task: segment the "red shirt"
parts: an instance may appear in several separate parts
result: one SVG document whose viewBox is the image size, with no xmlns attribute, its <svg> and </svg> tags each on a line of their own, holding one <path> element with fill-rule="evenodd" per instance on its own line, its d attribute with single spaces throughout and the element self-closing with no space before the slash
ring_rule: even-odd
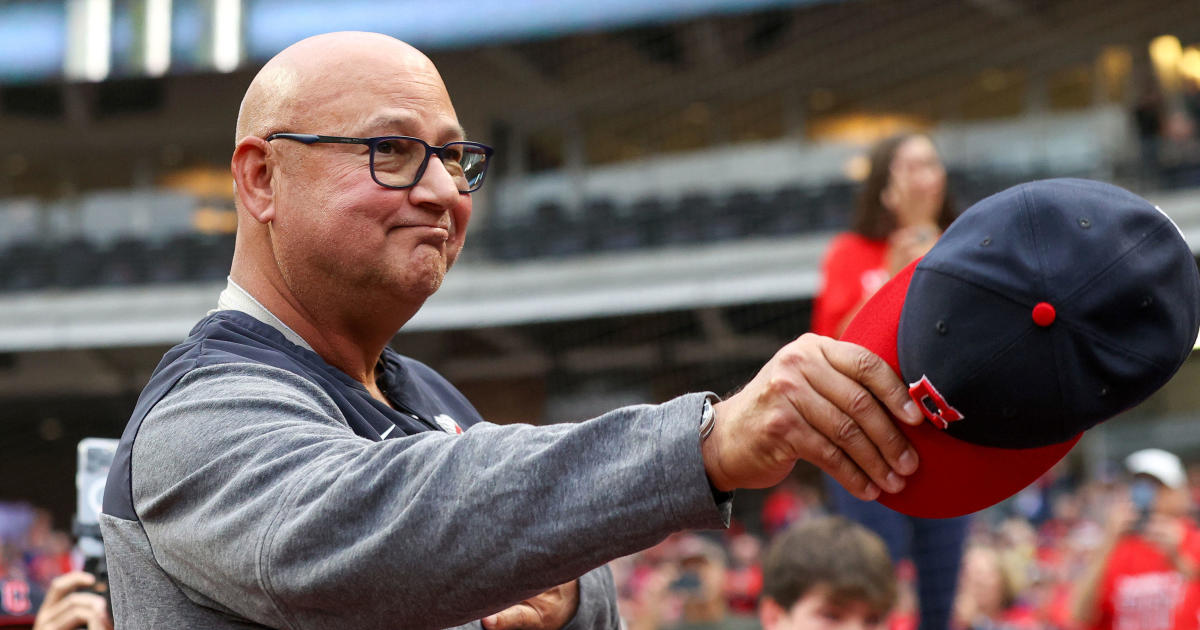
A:
<svg viewBox="0 0 1200 630">
<path fill-rule="evenodd" d="M 844 320 L 866 298 L 874 294 L 890 277 L 886 264 L 887 241 L 868 239 L 856 233 L 842 233 L 832 240 L 822 263 L 822 284 L 815 299 L 811 327 L 814 333 L 838 338 Z"/>
<path fill-rule="evenodd" d="M 1128 535 L 1119 540 L 1111 554 L 1099 587 L 1100 616 L 1096 624 L 1091 627 L 1095 630 L 1181 630 L 1195 627 L 1200 604 L 1195 581 L 1187 582 L 1161 550 L 1137 535 Z M 1188 524 L 1180 552 L 1195 561 L 1200 560 L 1200 532 Z"/>
</svg>

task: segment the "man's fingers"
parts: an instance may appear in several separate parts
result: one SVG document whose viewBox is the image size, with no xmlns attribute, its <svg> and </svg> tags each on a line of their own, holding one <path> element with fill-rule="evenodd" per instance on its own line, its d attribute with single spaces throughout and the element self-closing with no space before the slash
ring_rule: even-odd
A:
<svg viewBox="0 0 1200 630">
<path fill-rule="evenodd" d="M 817 434 L 814 446 L 820 454 L 811 461 L 857 498 L 866 501 L 872 501 L 878 498 L 881 492 L 880 487 L 869 478 L 867 474 L 836 445 Z"/>
<path fill-rule="evenodd" d="M 101 624 L 106 624 L 108 618 L 106 602 L 103 598 L 93 593 L 76 592 L 70 594 L 63 598 L 50 610 L 51 614 L 43 619 L 37 620 L 34 626 L 34 630 L 74 630 L 82 625 L 86 625 L 89 630 L 109 627 Z"/>
<path fill-rule="evenodd" d="M 483 619 L 483 627 L 487 630 L 516 630 L 524 628 L 535 628 L 540 627 L 540 617 L 535 609 L 527 604 L 521 603 Z"/>
<path fill-rule="evenodd" d="M 900 475 L 911 475 L 917 468 L 918 456 L 885 410 L 871 393 L 852 378 L 837 370 L 837 363 L 848 359 L 839 359 L 838 355 L 849 348 L 849 352 L 861 357 L 853 360 L 860 362 L 878 361 L 878 357 L 861 348 L 848 344 L 839 344 L 822 349 L 833 368 L 814 375 L 808 380 L 819 396 L 835 404 L 840 415 L 830 419 L 834 422 L 830 429 L 823 429 L 834 442 L 840 445 L 884 488 L 891 492 L 898 492 L 904 483 Z M 886 464 L 875 462 L 880 455 Z M 885 466 L 889 470 L 880 470 L 877 466 Z M 884 363 L 884 369 L 890 372 Z"/>
<path fill-rule="evenodd" d="M 856 420 L 834 404 L 838 397 L 837 390 L 857 389 L 869 399 L 870 395 L 835 370 L 827 369 L 812 375 L 807 382 L 797 386 L 810 391 L 801 391 L 794 403 L 810 429 L 809 434 L 800 438 L 808 443 L 802 448 L 817 455 L 818 466 L 822 466 L 851 492 L 862 498 L 878 494 L 878 489 L 869 487 L 868 478 L 872 484 L 892 493 L 902 491 L 904 483 L 902 476 L 895 472 Z M 876 406 L 878 415 L 887 417 L 872 400 L 870 404 Z"/>
<path fill-rule="evenodd" d="M 910 425 L 919 425 L 925 418 L 908 393 L 908 388 L 900 378 L 881 358 L 862 347 L 851 343 L 836 341 L 832 341 L 823 347 L 826 358 L 835 369 L 864 386 L 881 402 L 887 407 L 891 414 Z"/>
</svg>

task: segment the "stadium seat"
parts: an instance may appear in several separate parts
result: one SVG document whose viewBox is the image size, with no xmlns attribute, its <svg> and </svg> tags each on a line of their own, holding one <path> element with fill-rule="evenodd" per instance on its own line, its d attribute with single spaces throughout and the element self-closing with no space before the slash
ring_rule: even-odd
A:
<svg viewBox="0 0 1200 630">
<path fill-rule="evenodd" d="M 154 284 L 166 284 L 183 282 L 189 278 L 189 271 L 186 247 L 181 244 L 190 239 L 191 235 L 177 235 L 168 239 L 157 241 L 152 241 L 146 244 L 146 256 L 145 281 Z"/>
<path fill-rule="evenodd" d="M 53 250 L 54 285 L 66 288 L 81 288 L 96 285 L 101 273 L 102 258 L 91 240 L 79 237 L 53 244 Z"/>
<path fill-rule="evenodd" d="M 628 223 L 637 231 L 637 242 L 640 247 L 654 247 L 662 244 L 663 238 L 663 223 L 670 206 L 661 199 L 656 197 L 646 197 L 632 203 L 629 208 Z"/>
<path fill-rule="evenodd" d="M 850 225 L 859 184 L 852 182 L 839 181 L 827 184 L 822 191 L 819 218 L 816 228 L 820 230 L 838 231 L 847 229 Z"/>
<path fill-rule="evenodd" d="M 468 237 L 468 242 L 478 238 L 487 257 L 499 261 L 514 261 L 534 256 L 537 252 L 533 249 L 537 227 L 531 217 L 504 217 L 500 213 L 494 212 L 489 214 L 474 237 Z"/>
<path fill-rule="evenodd" d="M 701 217 L 703 240 L 707 242 L 732 240 L 745 236 L 746 217 L 744 213 L 746 208 L 741 206 L 744 200 L 735 200 L 732 195 L 708 196 L 709 201 L 704 208 L 709 216 Z"/>
<path fill-rule="evenodd" d="M 234 234 L 198 234 L 191 237 L 191 245 L 192 263 L 189 270 L 189 279 L 197 281 L 222 281 L 228 276 L 233 255 L 234 243 Z"/>
<path fill-rule="evenodd" d="M 769 210 L 765 224 L 769 235 L 786 235 L 803 233 L 816 229 L 819 207 L 823 202 L 820 196 L 821 190 L 805 188 L 798 185 L 788 185 L 778 189 L 772 193 L 764 196 L 764 203 Z"/>
<path fill-rule="evenodd" d="M 113 241 L 110 245 L 97 253 L 100 264 L 97 280 L 98 284 L 108 286 L 118 286 L 144 283 L 148 277 L 151 262 L 148 255 L 146 242 L 142 239 L 126 236 Z"/>
<path fill-rule="evenodd" d="M 694 244 L 703 242 L 710 233 L 705 232 L 703 222 L 713 215 L 713 202 L 707 194 L 699 193 L 689 193 L 680 198 L 664 216 L 663 229 L 663 243 L 667 245 L 686 244 Z"/>
<path fill-rule="evenodd" d="M 649 199 L 637 202 L 638 206 L 631 206 L 623 213 L 611 199 L 593 199 L 587 201 L 584 206 L 583 224 L 587 235 L 588 248 L 592 251 L 621 251 L 645 247 L 650 241 L 647 232 L 648 224 L 653 224 L 661 215 L 657 201 Z"/>
<path fill-rule="evenodd" d="M 729 194 L 723 201 L 721 205 L 723 218 L 735 222 L 730 225 L 736 229 L 731 239 L 764 234 L 765 230 L 765 223 L 768 219 L 770 213 L 763 196 L 756 191 L 745 189 L 738 189 Z"/>
<path fill-rule="evenodd" d="M 581 224 L 573 219 L 562 205 L 553 201 L 540 203 L 534 210 L 534 231 L 531 250 L 538 256 L 563 257 L 581 254 L 588 248 L 587 237 Z"/>
<path fill-rule="evenodd" d="M 0 289 L 7 291 L 24 291 L 46 288 L 52 283 L 53 278 L 52 255 L 43 244 L 33 241 L 25 241 L 11 245 L 0 252 L 0 285 Z"/>
</svg>

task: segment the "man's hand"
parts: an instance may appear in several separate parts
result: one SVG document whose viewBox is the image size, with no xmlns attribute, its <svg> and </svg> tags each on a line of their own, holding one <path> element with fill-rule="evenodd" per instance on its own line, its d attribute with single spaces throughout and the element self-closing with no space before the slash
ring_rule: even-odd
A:
<svg viewBox="0 0 1200 630">
<path fill-rule="evenodd" d="M 895 493 L 904 487 L 904 476 L 917 470 L 917 455 L 879 402 L 904 422 L 915 425 L 925 420 L 908 395 L 907 388 L 883 360 L 862 347 L 808 333 L 780 350 L 743 390 L 714 406 L 716 417 L 713 433 L 702 444 L 702 454 L 709 479 L 718 490 L 770 487 L 783 479 L 801 458 L 826 471 L 855 496 L 865 500 L 875 500 L 882 489 Z"/>
<path fill-rule="evenodd" d="M 88 630 L 112 630 L 113 626 L 106 601 L 103 597 L 94 593 L 76 591 L 95 585 L 95 577 L 85 572 L 72 572 L 59 576 L 53 580 L 33 625 L 33 630 L 75 630 L 84 626 Z"/>
<path fill-rule="evenodd" d="M 482 623 L 485 630 L 559 630 L 574 617 L 579 604 L 579 592 L 578 579 L 558 586 L 484 619 Z"/>
</svg>

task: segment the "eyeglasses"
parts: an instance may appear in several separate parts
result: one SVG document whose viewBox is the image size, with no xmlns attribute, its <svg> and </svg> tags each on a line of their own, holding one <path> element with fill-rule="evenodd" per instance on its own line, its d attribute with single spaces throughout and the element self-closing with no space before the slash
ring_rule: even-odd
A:
<svg viewBox="0 0 1200 630">
<path fill-rule="evenodd" d="M 494 151 L 492 147 L 480 143 L 460 141 L 438 146 L 433 146 L 417 138 L 402 136 L 388 136 L 365 138 L 344 137 L 293 133 L 273 133 L 264 140 L 285 139 L 297 141 L 309 145 L 318 143 L 362 144 L 370 148 L 370 169 L 373 180 L 381 186 L 393 189 L 404 189 L 417 185 L 424 173 L 431 155 L 437 155 L 453 179 L 460 193 L 472 193 L 482 186 L 488 163 Z"/>
</svg>

